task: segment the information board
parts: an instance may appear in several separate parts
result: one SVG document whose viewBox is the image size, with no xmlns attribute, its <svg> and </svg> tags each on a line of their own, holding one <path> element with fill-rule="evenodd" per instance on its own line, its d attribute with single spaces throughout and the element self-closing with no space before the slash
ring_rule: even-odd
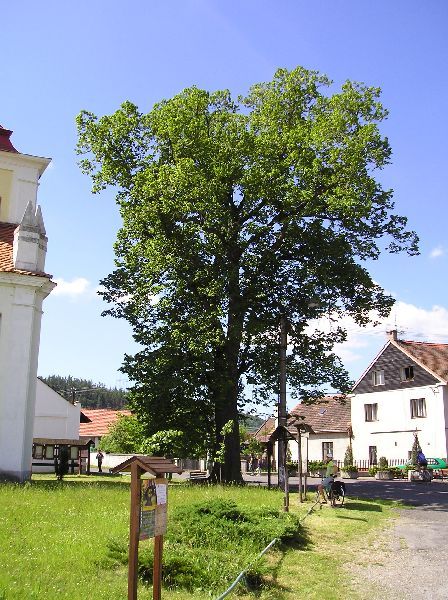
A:
<svg viewBox="0 0 448 600">
<path fill-rule="evenodd" d="M 143 540 L 158 536 L 165 534 L 167 525 L 167 481 L 164 479 L 143 479 L 141 489 L 140 521 L 139 534 L 139 540 Z"/>
</svg>

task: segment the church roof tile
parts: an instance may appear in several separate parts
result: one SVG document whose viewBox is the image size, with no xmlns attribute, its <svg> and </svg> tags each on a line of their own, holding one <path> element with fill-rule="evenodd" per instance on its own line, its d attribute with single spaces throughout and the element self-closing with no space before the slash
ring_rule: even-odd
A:
<svg viewBox="0 0 448 600">
<path fill-rule="evenodd" d="M 43 272 L 34 272 L 23 270 L 15 269 L 13 261 L 13 250 L 14 232 L 17 227 L 17 224 L 5 223 L 0 223 L 0 272 L 8 272 L 25 275 L 39 276 L 44 277 L 51 278 L 51 276 Z"/>
</svg>

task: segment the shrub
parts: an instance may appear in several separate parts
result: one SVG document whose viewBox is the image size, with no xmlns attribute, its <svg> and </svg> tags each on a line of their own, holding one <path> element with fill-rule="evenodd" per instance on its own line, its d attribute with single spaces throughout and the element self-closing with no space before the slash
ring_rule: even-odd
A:
<svg viewBox="0 0 448 600">
<path fill-rule="evenodd" d="M 326 468 L 326 464 L 322 461 L 308 461 L 308 471 L 312 473 L 320 470 L 324 470 Z"/>
<path fill-rule="evenodd" d="M 344 457 L 344 459 L 343 470 L 347 472 L 350 471 L 358 471 L 358 469 L 354 462 L 353 454 L 351 445 L 349 445 L 346 450 Z"/>
<path fill-rule="evenodd" d="M 298 462 L 296 461 L 288 461 L 286 465 L 289 473 L 298 471 Z"/>
<path fill-rule="evenodd" d="M 383 470 L 388 470 L 388 461 L 386 457 L 382 456 L 383 457 L 380 457 L 378 464 L 378 470 L 382 471 Z"/>
<path fill-rule="evenodd" d="M 252 563 L 249 576 L 251 586 L 261 586 L 267 571 L 267 564 L 265 558 L 254 560 L 260 551 L 274 538 L 278 538 L 283 545 L 287 545 L 305 540 L 298 516 L 265 507 L 241 506 L 230 500 L 214 499 L 176 508 L 165 538 L 163 562 L 163 579 L 165 587 L 182 588 L 190 593 L 197 589 L 209 590 L 227 586 L 238 573 Z M 139 577 L 146 582 L 152 582 L 152 566 L 153 544 L 142 542 L 139 554 Z M 111 567 L 119 563 L 124 565 L 127 561 L 127 544 L 125 540 L 120 541 L 112 540 L 109 545 L 107 561 Z"/>
</svg>

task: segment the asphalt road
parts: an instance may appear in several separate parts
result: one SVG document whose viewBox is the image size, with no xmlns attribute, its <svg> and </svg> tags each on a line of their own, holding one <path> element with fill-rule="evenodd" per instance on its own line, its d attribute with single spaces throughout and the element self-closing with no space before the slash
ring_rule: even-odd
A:
<svg viewBox="0 0 448 600">
<path fill-rule="evenodd" d="M 448 563 L 448 482 L 434 479 L 431 483 L 411 482 L 404 480 L 380 481 L 370 478 L 363 478 L 356 480 L 346 480 L 347 503 L 352 498 L 381 499 L 401 501 L 413 508 L 397 510 L 397 517 L 391 527 L 379 533 L 375 542 L 368 541 L 365 548 L 360 548 L 357 559 L 347 566 L 353 585 L 357 590 L 360 597 L 367 600 L 448 600 L 448 585 L 443 575 Z M 245 479 L 250 483 L 267 486 L 267 477 L 246 475 Z M 316 478 L 308 478 L 309 489 L 312 493 L 320 481 Z M 296 491 L 298 487 L 298 478 L 290 478 L 291 491 Z"/>
<path fill-rule="evenodd" d="M 353 497 L 392 500 L 400 501 L 411 506 L 432 508 L 438 510 L 448 510 L 448 481 L 434 480 L 430 483 L 418 482 L 411 482 L 404 480 L 379 481 L 373 478 L 361 478 L 357 480 L 345 480 L 347 498 Z M 267 485 L 267 475 L 245 475 L 243 479 L 250 484 Z M 315 490 L 320 480 L 319 478 L 308 478 L 307 485 L 310 490 Z M 289 479 L 291 492 L 297 491 L 299 481 L 297 477 L 293 477 Z M 272 476 L 272 485 L 277 485 L 277 478 Z"/>
</svg>

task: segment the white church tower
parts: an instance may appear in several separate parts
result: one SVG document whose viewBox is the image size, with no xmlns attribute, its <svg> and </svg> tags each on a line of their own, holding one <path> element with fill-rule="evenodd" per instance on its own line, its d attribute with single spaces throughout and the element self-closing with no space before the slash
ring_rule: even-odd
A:
<svg viewBox="0 0 448 600">
<path fill-rule="evenodd" d="M 12 132 L 0 126 L 0 479 L 22 482 L 30 478 L 39 344 L 43 300 L 55 286 L 50 275 L 45 273 L 45 262 L 47 239 L 41 211 L 37 203 L 37 193 L 39 179 L 49 164 L 50 159 L 23 154 L 16 150 L 10 140 Z"/>
</svg>

